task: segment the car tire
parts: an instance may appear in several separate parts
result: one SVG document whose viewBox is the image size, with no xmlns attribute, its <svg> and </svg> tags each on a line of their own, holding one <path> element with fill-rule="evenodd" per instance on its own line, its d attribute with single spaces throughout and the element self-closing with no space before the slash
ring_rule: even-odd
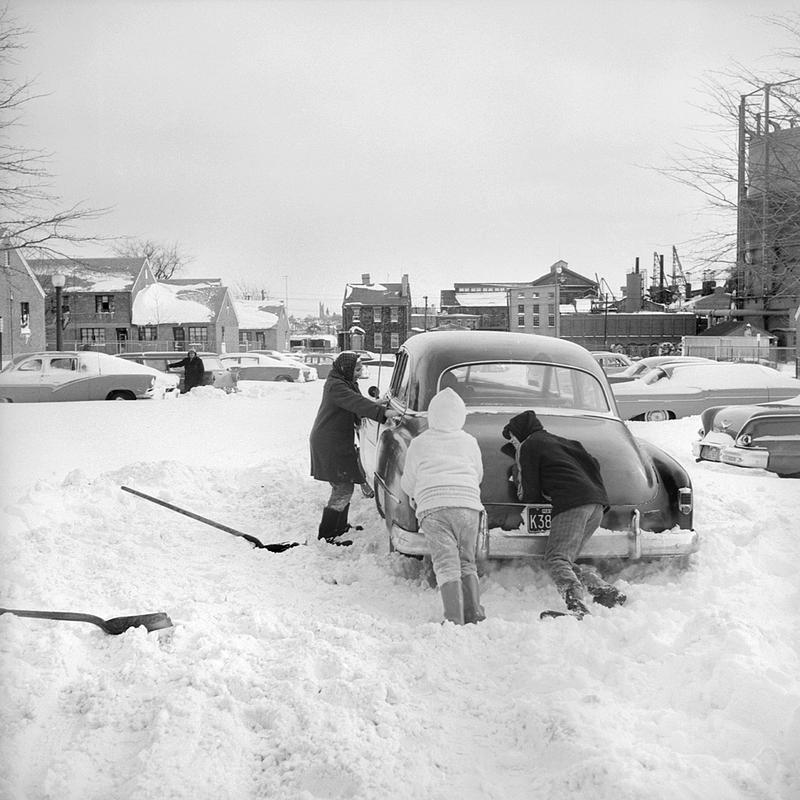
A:
<svg viewBox="0 0 800 800">
<path fill-rule="evenodd" d="M 106 400 L 137 400 L 134 394 L 130 392 L 126 391 L 113 391 L 107 396 Z"/>
<path fill-rule="evenodd" d="M 662 409 L 656 409 L 647 412 L 643 415 L 644 421 L 653 422 L 660 422 L 669 420 L 672 417 L 669 411 Z"/>
</svg>

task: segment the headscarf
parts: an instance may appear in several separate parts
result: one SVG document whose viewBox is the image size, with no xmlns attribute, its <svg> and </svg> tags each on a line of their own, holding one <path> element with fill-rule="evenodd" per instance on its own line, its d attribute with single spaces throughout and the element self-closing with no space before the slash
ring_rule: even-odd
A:
<svg viewBox="0 0 800 800">
<path fill-rule="evenodd" d="M 345 380 L 348 384 L 355 385 L 355 372 L 357 363 L 359 358 L 358 354 L 350 351 L 346 351 L 339 354 L 333 362 L 332 371 L 338 372 Z"/>
<path fill-rule="evenodd" d="M 533 433 L 544 429 L 535 412 L 530 410 L 521 413 L 513 417 L 506 425 L 503 429 L 502 434 L 505 439 L 510 439 L 512 433 L 520 443 Z"/>
</svg>

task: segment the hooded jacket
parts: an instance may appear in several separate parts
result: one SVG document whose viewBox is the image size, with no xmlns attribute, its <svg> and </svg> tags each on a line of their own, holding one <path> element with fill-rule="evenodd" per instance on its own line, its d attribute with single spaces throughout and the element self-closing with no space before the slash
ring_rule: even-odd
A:
<svg viewBox="0 0 800 800">
<path fill-rule="evenodd" d="M 335 360 L 324 384 L 321 403 L 310 434 L 311 475 L 318 480 L 334 483 L 361 483 L 363 477 L 355 443 L 355 429 L 363 416 L 382 423 L 385 419 L 383 407 L 362 395 L 358 386 L 355 372 L 358 356 L 351 352 L 343 352 Z"/>
<path fill-rule="evenodd" d="M 430 400 L 428 411 L 428 429 L 411 441 L 406 456 L 401 482 L 401 487 L 415 505 L 417 515 L 434 508 L 445 507 L 471 508 L 479 511 L 483 509 L 480 496 L 480 483 L 483 477 L 483 467 L 479 445 L 474 437 L 462 430 L 467 415 L 464 402 L 451 388 L 444 388 Z"/>
<path fill-rule="evenodd" d="M 192 388 L 202 385 L 205 370 L 203 361 L 197 355 L 195 350 L 189 350 L 186 357 L 178 362 L 167 364 L 168 368 L 184 368 L 184 392 L 189 392 Z M 194 357 L 189 356 L 194 352 Z"/>
<path fill-rule="evenodd" d="M 521 443 L 517 453 L 517 479 L 519 500 L 526 503 L 539 503 L 545 501 L 552 503 L 554 515 L 578 506 L 594 503 L 601 504 L 607 511 L 609 504 L 598 461 L 579 442 L 548 433 L 543 427 L 534 411 L 525 411 L 511 419 L 503 430 L 503 436 L 508 439 L 512 433 Z"/>
</svg>

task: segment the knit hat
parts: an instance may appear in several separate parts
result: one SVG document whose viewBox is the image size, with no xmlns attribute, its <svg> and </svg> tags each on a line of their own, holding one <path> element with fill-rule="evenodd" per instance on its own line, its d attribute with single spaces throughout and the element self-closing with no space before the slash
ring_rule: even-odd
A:
<svg viewBox="0 0 800 800">
<path fill-rule="evenodd" d="M 522 441 L 527 438 L 530 434 L 544 429 L 535 412 L 530 410 L 521 413 L 513 417 L 506 425 L 503 429 L 502 434 L 505 439 L 510 439 L 512 433 L 518 441 Z"/>
<path fill-rule="evenodd" d="M 359 357 L 358 354 L 350 351 L 346 351 L 339 354 L 333 362 L 333 367 L 350 383 L 354 382 L 356 365 Z"/>
<path fill-rule="evenodd" d="M 441 431 L 450 432 L 462 429 L 466 418 L 466 410 L 464 402 L 458 394 L 451 388 L 443 388 L 431 400 L 428 407 L 428 420 L 429 428 Z"/>
</svg>

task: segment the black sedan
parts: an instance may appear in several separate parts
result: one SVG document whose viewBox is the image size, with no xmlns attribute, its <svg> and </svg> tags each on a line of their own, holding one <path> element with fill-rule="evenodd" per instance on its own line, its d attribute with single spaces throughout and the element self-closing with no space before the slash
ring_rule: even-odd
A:
<svg viewBox="0 0 800 800">
<path fill-rule="evenodd" d="M 701 416 L 700 439 L 693 443 L 693 453 L 697 460 L 714 461 L 747 468 L 759 468 L 786 477 L 800 478 L 800 396 L 786 401 L 754 405 L 713 407 L 704 411 Z"/>
<path fill-rule="evenodd" d="M 511 417 L 525 409 L 534 409 L 548 431 L 579 441 L 599 460 L 611 504 L 599 530 L 584 549 L 583 557 L 600 559 L 681 556 L 694 551 L 698 537 L 692 528 L 693 500 L 690 477 L 674 459 L 648 442 L 635 439 L 617 413 L 614 397 L 602 369 L 585 348 L 552 337 L 500 332 L 447 331 L 421 333 L 407 340 L 397 353 L 396 363 L 386 396 L 390 406 L 402 413 L 398 423 L 386 425 L 364 420 L 359 435 L 362 462 L 368 481 L 374 488 L 377 508 L 386 521 L 391 548 L 408 555 L 423 555 L 429 552 L 408 499 L 399 486 L 409 441 L 427 427 L 427 404 L 440 387 L 449 386 L 462 395 L 468 410 L 465 430 L 477 438 L 482 452 L 485 476 L 481 486 L 485 525 L 479 544 L 479 558 L 499 559 L 543 555 L 549 529 L 549 507 L 519 504 L 510 478 L 513 462 L 500 432 Z M 375 386 L 369 393 L 379 395 Z"/>
</svg>

